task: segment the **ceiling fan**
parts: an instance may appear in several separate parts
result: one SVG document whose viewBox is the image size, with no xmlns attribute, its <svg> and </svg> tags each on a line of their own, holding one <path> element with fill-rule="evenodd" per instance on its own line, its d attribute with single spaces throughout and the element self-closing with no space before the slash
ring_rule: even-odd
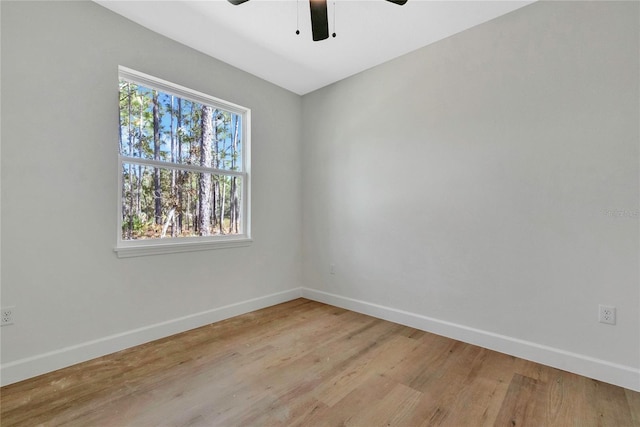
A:
<svg viewBox="0 0 640 427">
<path fill-rule="evenodd" d="M 309 0 L 311 13 L 312 35 L 313 41 L 318 41 L 326 39 L 329 37 L 329 30 L 327 8 L 327 4 L 326 0 Z M 404 5 L 408 0 L 385 0 L 398 5 Z M 239 5 L 250 0 L 227 0 L 234 5 Z"/>
</svg>

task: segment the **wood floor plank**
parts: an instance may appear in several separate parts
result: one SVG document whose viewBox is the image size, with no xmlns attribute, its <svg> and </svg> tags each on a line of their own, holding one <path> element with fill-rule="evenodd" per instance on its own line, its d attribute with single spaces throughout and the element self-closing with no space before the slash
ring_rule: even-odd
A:
<svg viewBox="0 0 640 427">
<path fill-rule="evenodd" d="M 640 426 L 640 394 L 583 377 L 346 310 L 303 299 L 298 299 L 116 353 L 0 389 L 0 423 L 3 427 L 43 425 L 52 426 L 339 426 L 477 426 L 504 425 L 565 426 Z"/>
<path fill-rule="evenodd" d="M 471 368 L 465 378 L 451 389 L 455 394 L 449 397 L 447 425 L 460 426 L 472 425 L 477 426 L 492 426 L 496 419 L 509 386 L 509 381 L 515 361 L 514 357 L 502 354 L 485 349 L 481 349 L 477 356 L 471 363 Z"/>
<path fill-rule="evenodd" d="M 559 425 L 563 422 L 567 423 L 571 423 L 579 421 L 576 416 L 571 419 L 571 415 L 575 413 L 577 407 L 581 400 L 581 393 L 575 381 L 565 381 L 565 375 L 560 371 L 554 370 L 554 375 L 548 378 L 546 384 L 547 388 L 546 399 L 544 403 L 545 419 L 553 425 Z"/>
<path fill-rule="evenodd" d="M 343 370 L 339 370 L 337 374 L 323 382 L 315 391 L 316 398 L 329 406 L 333 406 L 338 402 L 368 379 L 371 373 L 382 374 L 397 365 L 405 352 L 409 351 L 419 345 L 415 340 L 410 339 L 403 336 L 396 336 L 379 347 L 376 351 L 372 351 L 360 358 L 354 361 L 353 365 L 347 366 Z"/>
<path fill-rule="evenodd" d="M 540 384 L 537 380 L 518 374 L 514 374 L 510 383 L 507 393 L 495 422 L 495 426 L 537 426 L 544 425 L 543 420 L 536 417 L 536 406 L 537 402 L 536 395 L 540 388 Z"/>
<path fill-rule="evenodd" d="M 372 345 L 390 335 L 399 326 L 368 317 L 366 324 L 354 323 L 339 333 L 334 333 L 335 337 L 326 341 L 325 346 L 316 350 L 312 345 L 306 346 L 306 351 L 300 354 L 274 361 L 275 365 L 271 363 L 261 364 L 259 368 L 251 370 L 254 375 L 248 383 L 253 385 L 256 390 L 265 390 L 265 392 L 245 396 L 245 401 L 253 408 L 264 408 L 272 405 L 284 395 L 290 394 L 292 387 L 308 390 L 311 385 L 316 386 L 328 371 L 340 366 L 368 351 Z M 218 422 L 234 425 L 248 425 L 257 415 L 251 412 L 229 410 L 224 418 L 219 418 Z M 350 346 L 345 346 L 344 342 L 348 342 Z M 228 385 L 233 390 L 233 384 Z"/>
<path fill-rule="evenodd" d="M 350 424 L 358 426 L 372 426 L 376 425 L 391 426 L 400 426 L 407 425 L 407 420 L 411 415 L 420 401 L 423 394 L 422 393 L 403 384 L 396 384 L 390 382 L 391 387 L 385 395 L 380 397 L 376 402 L 372 402 L 368 411 L 360 411 L 350 419 Z"/>
<path fill-rule="evenodd" d="M 384 397 L 388 395 L 396 383 L 389 379 L 378 374 L 370 373 L 362 383 L 334 405 L 315 412 L 312 417 L 305 419 L 301 426 L 364 426 L 367 424 L 362 424 L 361 417 L 363 417 L 377 405 Z M 381 425 L 379 422 L 373 425 Z"/>
<path fill-rule="evenodd" d="M 624 391 L 626 397 L 633 423 L 633 425 L 640 425 L 640 393 L 631 391 L 632 390 L 625 389 Z"/>
<path fill-rule="evenodd" d="M 595 411 L 595 415 L 599 425 L 609 425 L 618 426 L 633 425 L 632 415 L 627 401 L 625 402 L 626 397 L 624 389 L 605 383 L 585 378 L 580 378 L 581 382 L 585 384 L 586 399 L 594 404 L 590 405 Z"/>
</svg>

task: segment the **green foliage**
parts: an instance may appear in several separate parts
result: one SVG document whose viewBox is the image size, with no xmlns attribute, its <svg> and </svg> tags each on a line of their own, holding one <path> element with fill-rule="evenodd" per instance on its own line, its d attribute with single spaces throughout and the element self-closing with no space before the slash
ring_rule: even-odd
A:
<svg viewBox="0 0 640 427">
<path fill-rule="evenodd" d="M 150 224 L 148 221 L 143 221 L 139 216 L 135 215 L 130 218 L 126 220 L 131 223 L 122 223 L 123 233 L 127 228 L 131 227 L 133 232 L 138 234 L 144 231 Z"/>
</svg>

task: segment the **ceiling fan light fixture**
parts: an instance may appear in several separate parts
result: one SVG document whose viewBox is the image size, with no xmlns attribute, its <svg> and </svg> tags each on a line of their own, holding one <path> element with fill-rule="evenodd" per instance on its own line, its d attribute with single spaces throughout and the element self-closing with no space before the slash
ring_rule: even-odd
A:
<svg viewBox="0 0 640 427">
<path fill-rule="evenodd" d="M 311 17 L 312 35 L 313 41 L 318 41 L 326 39 L 329 37 L 329 29 L 327 7 L 327 0 L 309 0 Z M 405 4 L 408 0 L 385 0 L 387 1 L 401 6 Z M 234 5 L 239 5 L 250 0 L 227 0 Z M 332 37 L 336 38 L 335 25 L 335 1 L 334 4 L 334 32 L 332 33 Z M 295 34 L 300 35 L 299 27 Z"/>
<path fill-rule="evenodd" d="M 310 0 L 310 7 L 312 31 L 312 35 L 313 41 L 318 41 L 326 39 L 329 37 L 329 32 L 327 8 L 326 0 Z"/>
</svg>

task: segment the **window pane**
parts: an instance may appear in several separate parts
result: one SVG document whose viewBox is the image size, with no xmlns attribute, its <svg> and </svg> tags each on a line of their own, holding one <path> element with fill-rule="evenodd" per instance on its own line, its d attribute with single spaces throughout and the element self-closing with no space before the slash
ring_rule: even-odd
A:
<svg viewBox="0 0 640 427">
<path fill-rule="evenodd" d="M 242 116 L 213 106 L 205 105 L 152 89 L 121 79 L 120 84 L 120 154 L 124 156 L 144 158 L 181 164 L 191 164 L 227 170 L 242 171 Z"/>
<path fill-rule="evenodd" d="M 168 169 L 136 164 L 124 163 L 122 170 L 122 228 L 121 235 L 123 240 L 152 239 L 178 237 L 242 234 L 242 178 L 231 176 L 206 174 L 197 172 Z"/>
</svg>

